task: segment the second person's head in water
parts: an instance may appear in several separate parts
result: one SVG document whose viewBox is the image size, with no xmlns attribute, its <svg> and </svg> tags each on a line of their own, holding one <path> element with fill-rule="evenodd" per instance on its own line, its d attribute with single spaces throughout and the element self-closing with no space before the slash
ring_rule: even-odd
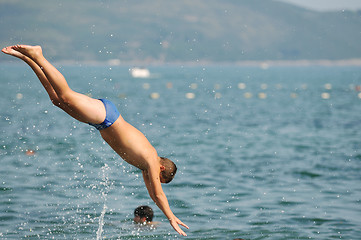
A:
<svg viewBox="0 0 361 240">
<path fill-rule="evenodd" d="M 133 219 L 135 223 L 144 224 L 149 224 L 152 222 L 154 214 L 152 208 L 148 206 L 138 206 L 134 211 L 134 219 Z"/>
</svg>

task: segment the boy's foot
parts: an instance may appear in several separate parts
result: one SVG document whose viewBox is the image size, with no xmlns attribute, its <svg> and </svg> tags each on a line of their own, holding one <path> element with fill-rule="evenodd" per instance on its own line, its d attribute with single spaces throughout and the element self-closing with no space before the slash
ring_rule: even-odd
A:
<svg viewBox="0 0 361 240">
<path fill-rule="evenodd" d="M 42 50 L 40 46 L 36 46 L 22 45 L 16 45 L 11 47 L 17 51 L 34 60 L 38 57 L 41 56 L 42 56 Z"/>
<path fill-rule="evenodd" d="M 25 55 L 18 51 L 14 49 L 14 46 L 10 46 L 3 48 L 1 51 L 6 54 L 16 57 L 21 58 L 19 59 L 24 59 Z"/>
</svg>

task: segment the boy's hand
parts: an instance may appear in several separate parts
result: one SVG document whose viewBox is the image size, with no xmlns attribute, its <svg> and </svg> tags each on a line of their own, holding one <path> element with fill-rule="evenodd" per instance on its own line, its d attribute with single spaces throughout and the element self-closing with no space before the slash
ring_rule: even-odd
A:
<svg viewBox="0 0 361 240">
<path fill-rule="evenodd" d="M 190 228 L 176 217 L 175 218 L 170 220 L 170 222 L 171 226 L 181 235 L 186 236 L 188 235 L 178 226 L 181 225 L 183 226 L 188 229 Z"/>
</svg>

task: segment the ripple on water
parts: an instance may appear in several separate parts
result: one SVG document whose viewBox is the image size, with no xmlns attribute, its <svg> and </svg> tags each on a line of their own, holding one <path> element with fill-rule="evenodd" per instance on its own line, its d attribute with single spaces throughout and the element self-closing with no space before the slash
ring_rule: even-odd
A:
<svg viewBox="0 0 361 240">
<path fill-rule="evenodd" d="M 300 170 L 302 171 L 295 171 L 293 172 L 295 176 L 302 178 L 306 178 L 315 179 L 323 176 L 324 175 L 320 174 L 310 171 L 304 170 Z"/>
</svg>

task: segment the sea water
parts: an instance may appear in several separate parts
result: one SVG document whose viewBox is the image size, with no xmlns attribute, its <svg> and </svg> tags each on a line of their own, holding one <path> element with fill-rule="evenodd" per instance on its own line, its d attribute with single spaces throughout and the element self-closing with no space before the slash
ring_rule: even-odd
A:
<svg viewBox="0 0 361 240">
<path fill-rule="evenodd" d="M 271 67 L 267 69 L 241 66 L 150 66 L 151 77 L 144 79 L 133 79 L 127 66 L 58 66 L 73 89 L 96 98 L 107 98 L 115 103 L 124 118 L 144 133 L 160 155 L 174 160 L 178 167 L 178 173 L 172 182 L 163 186 L 172 210 L 176 216 L 189 226 L 188 239 L 361 239 L 361 93 L 361 67 Z M 93 127 L 76 121 L 51 104 L 45 91 L 29 67 L 20 64 L 0 64 L 1 101 L 0 107 L 0 239 L 180 239 L 161 212 L 151 200 L 144 185 L 140 171 L 125 162 L 111 150 Z M 161 223 L 156 227 L 140 227 L 132 224 L 133 212 L 138 205 L 150 205 L 156 214 L 154 220 Z"/>
</svg>

